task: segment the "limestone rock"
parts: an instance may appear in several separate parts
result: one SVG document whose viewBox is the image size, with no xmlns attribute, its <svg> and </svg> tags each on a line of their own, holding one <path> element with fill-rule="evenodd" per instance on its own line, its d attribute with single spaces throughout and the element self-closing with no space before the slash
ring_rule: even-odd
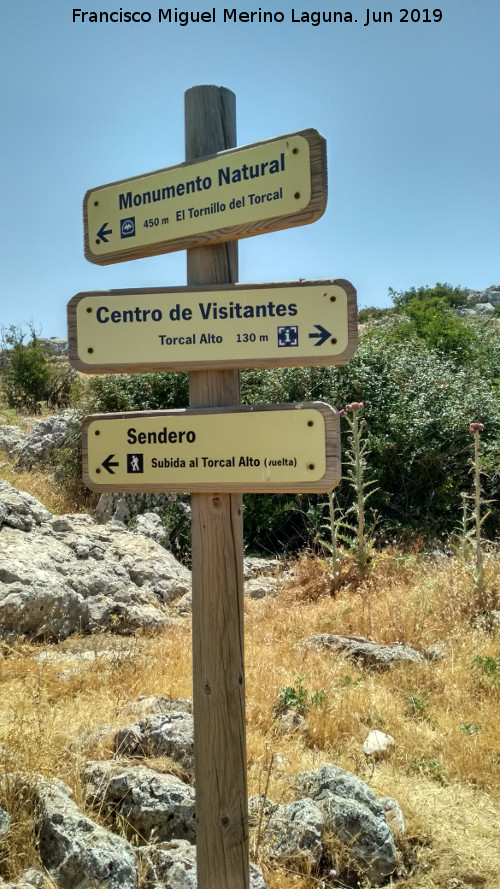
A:
<svg viewBox="0 0 500 889">
<path fill-rule="evenodd" d="M 146 885 L 152 889 L 197 889 L 196 858 L 196 848 L 183 839 L 174 841 L 156 844 L 152 846 L 139 847 L 138 854 L 144 864 L 146 872 Z M 261 871 L 254 865 L 250 863 L 250 889 L 267 889 Z"/>
<path fill-rule="evenodd" d="M 92 881 L 109 889 L 136 889 L 138 876 L 135 861 L 134 849 L 127 841 L 101 827 L 84 815 L 71 798 L 70 791 L 62 783 L 50 784 L 42 779 L 37 782 L 37 825 L 40 855 L 42 862 L 60 889 L 91 887 Z"/>
<path fill-rule="evenodd" d="M 18 468 L 28 469 L 48 462 L 58 448 L 63 447 L 69 436 L 73 424 L 78 421 L 78 413 L 73 410 L 67 410 L 62 413 L 45 418 L 37 422 L 35 426 L 23 440 L 18 451 L 19 456 L 17 462 Z"/>
<path fill-rule="evenodd" d="M 298 788 L 309 795 L 323 815 L 325 829 L 329 830 L 342 842 L 349 847 L 350 855 L 364 868 L 369 879 L 377 886 L 390 874 L 395 870 L 397 862 L 396 850 L 393 837 L 380 801 L 366 784 L 354 775 L 334 765 L 326 764 L 316 771 L 301 773 L 296 780 Z"/>
<path fill-rule="evenodd" d="M 318 864 L 322 854 L 323 817 L 318 807 L 308 798 L 304 798 L 287 805 L 278 805 L 266 824 L 264 834 L 265 852 L 271 859 L 285 861 L 299 854 L 307 858 L 310 866 Z"/>
<path fill-rule="evenodd" d="M 192 774 L 194 767 L 194 750 L 193 717 L 190 713 L 179 711 L 149 717 L 121 729 L 117 733 L 115 737 L 115 750 L 118 755 L 130 757 L 155 757 L 166 756 L 178 763 L 187 774 Z"/>
<path fill-rule="evenodd" d="M 100 526 L 87 514 L 53 516 L 34 498 L 18 491 L 6 482 L 0 482 L 0 634 L 8 637 L 23 634 L 40 638 L 65 638 L 74 631 L 89 632 L 99 628 L 107 628 L 117 633 L 128 634 L 141 627 L 157 630 L 170 626 L 172 620 L 165 607 L 191 589 L 191 573 L 175 559 L 173 555 L 153 540 L 114 525 Z"/>
<path fill-rule="evenodd" d="M 167 549 L 169 544 L 166 528 L 159 515 L 151 512 L 147 512 L 140 515 L 136 516 L 129 526 L 129 530 L 137 534 L 141 534 L 146 537 L 155 541 Z"/>
<path fill-rule="evenodd" d="M 171 775 L 159 773 L 145 766 L 113 761 L 92 761 L 86 763 L 83 776 L 88 802 L 110 818 L 113 824 L 120 820 L 146 841 L 161 842 L 174 839 L 183 839 L 195 843 L 195 798 L 193 788 Z"/>
<path fill-rule="evenodd" d="M 276 578 L 267 576 L 260 576 L 258 577 L 253 577 L 244 582 L 244 595 L 253 599 L 262 599 L 269 595 L 273 595 L 276 593 L 278 586 L 278 581 Z"/>
<path fill-rule="evenodd" d="M 22 872 L 18 885 L 19 889 L 44 889 L 47 885 L 47 881 L 45 877 L 41 872 L 34 868 L 30 868 Z"/>
<path fill-rule="evenodd" d="M 125 705 L 122 712 L 128 715 L 143 718 L 147 716 L 169 713 L 174 710 L 188 713 L 192 713 L 192 705 L 190 700 L 182 698 L 173 699 L 160 695 L 156 695 L 148 697 L 142 696 L 135 701 L 132 701 Z"/>
<path fill-rule="evenodd" d="M 395 745 L 395 741 L 392 736 L 378 730 L 370 730 L 363 744 L 363 751 L 366 756 L 371 756 L 376 759 L 381 759 L 387 757 L 393 752 Z"/>
<path fill-rule="evenodd" d="M 0 447 L 2 448 L 11 456 L 16 453 L 25 437 L 25 435 L 19 426 L 9 425 L 0 425 Z"/>
<path fill-rule="evenodd" d="M 500 284 L 496 285 L 493 285 L 483 291 L 468 290 L 468 299 L 469 305 L 474 307 L 476 311 L 481 305 L 488 304 L 492 305 L 493 307 L 500 306 Z"/>
<path fill-rule="evenodd" d="M 43 505 L 28 493 L 18 491 L 6 481 L 0 480 L 0 527 L 7 526 L 23 531 L 29 531 L 50 518 L 50 513 Z"/>
<path fill-rule="evenodd" d="M 306 733 L 309 727 L 305 717 L 294 708 L 290 708 L 277 715 L 274 725 L 274 730 L 276 733 L 284 735 L 293 733 L 302 734 Z"/>
<path fill-rule="evenodd" d="M 41 337 L 39 341 L 47 350 L 49 354 L 55 357 L 63 356 L 67 354 L 68 346 L 67 340 L 59 337 Z"/>
<path fill-rule="evenodd" d="M 388 667 L 397 662 L 406 662 L 417 663 L 426 661 L 424 655 L 420 652 L 408 646 L 397 643 L 385 645 L 376 643 L 363 637 L 348 637 L 332 634 L 318 634 L 309 637 L 304 641 L 306 646 L 317 650 L 328 649 L 345 653 L 349 657 L 360 662 L 366 667 Z"/>
<path fill-rule="evenodd" d="M 118 522 L 128 525 L 134 518 L 147 513 L 151 513 L 161 516 L 166 510 L 170 511 L 174 508 L 181 516 L 190 516 L 190 505 L 178 495 L 169 493 L 105 493 L 101 495 L 95 513 L 95 519 L 100 525 L 111 521 Z"/>
</svg>

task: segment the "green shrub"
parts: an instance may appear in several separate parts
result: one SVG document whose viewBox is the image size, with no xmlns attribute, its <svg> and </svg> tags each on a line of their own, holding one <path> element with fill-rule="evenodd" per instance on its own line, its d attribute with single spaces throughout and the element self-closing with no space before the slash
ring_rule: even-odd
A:
<svg viewBox="0 0 500 889">
<path fill-rule="evenodd" d="M 463 288 L 454 286 L 446 283 L 442 284 L 438 282 L 433 288 L 427 286 L 423 286 L 418 288 L 411 288 L 406 291 L 396 291 L 392 288 L 389 288 L 389 293 L 396 307 L 405 307 L 409 304 L 416 301 L 426 301 L 430 299 L 436 299 L 446 306 L 454 308 L 467 305 L 467 301 L 468 291 Z"/>
<path fill-rule="evenodd" d="M 7 330 L 2 330 L 2 348 L 0 370 L 1 390 L 9 408 L 28 411 L 35 414 L 40 412 L 42 403 L 50 407 L 62 408 L 67 407 L 72 400 L 77 389 L 77 376 L 73 369 L 66 365 L 56 363 L 51 359 L 49 346 L 41 342 L 33 326 L 29 325 L 28 330 L 12 325 Z"/>
<path fill-rule="evenodd" d="M 27 332 L 16 326 L 11 326 L 2 332 L 2 364 L 1 379 L 2 391 L 9 407 L 17 409 L 25 409 L 37 414 L 40 410 L 40 403 L 46 399 L 50 377 L 50 370 L 48 350 L 40 341 L 33 327 Z M 29 334 L 29 341 L 25 341 Z"/>
<path fill-rule="evenodd" d="M 186 373 L 155 373 L 97 376 L 90 379 L 87 389 L 88 409 L 96 413 L 150 410 L 162 410 L 187 407 L 189 401 L 188 386 L 188 377 Z"/>
</svg>

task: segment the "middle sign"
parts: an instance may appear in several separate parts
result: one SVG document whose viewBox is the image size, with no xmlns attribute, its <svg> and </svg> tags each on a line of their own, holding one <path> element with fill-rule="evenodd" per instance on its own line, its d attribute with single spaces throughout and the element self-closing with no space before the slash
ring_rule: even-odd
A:
<svg viewBox="0 0 500 889">
<path fill-rule="evenodd" d="M 199 289 L 192 287 L 103 291 L 77 294 L 68 304 L 69 360 L 74 367 L 85 373 L 110 373 L 259 367 L 345 364 L 352 356 L 357 346 L 356 291 L 349 282 L 340 279 L 276 284 L 209 286 Z"/>
</svg>

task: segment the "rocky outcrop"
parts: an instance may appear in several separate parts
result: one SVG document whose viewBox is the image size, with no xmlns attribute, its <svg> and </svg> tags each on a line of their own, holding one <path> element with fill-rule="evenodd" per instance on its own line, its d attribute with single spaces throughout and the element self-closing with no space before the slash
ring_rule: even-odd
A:
<svg viewBox="0 0 500 889">
<path fill-rule="evenodd" d="M 468 300 L 470 304 L 475 305 L 491 304 L 495 307 L 500 305 L 500 284 L 492 285 L 484 291 L 468 290 Z"/>
<path fill-rule="evenodd" d="M 134 849 L 126 840 L 98 825 L 84 814 L 73 801 L 70 789 L 61 782 L 52 784 L 42 779 L 37 782 L 35 798 L 39 853 L 42 863 L 60 889 L 86 889 L 94 883 L 107 889 L 136 889 L 138 876 Z"/>
<path fill-rule="evenodd" d="M 18 456 L 17 466 L 22 469 L 28 470 L 35 466 L 48 463 L 51 458 L 58 449 L 64 446 L 76 424 L 79 416 L 78 412 L 71 410 L 67 410 L 55 415 L 39 420 L 23 440 L 17 450 Z"/>
<path fill-rule="evenodd" d="M 25 435 L 19 426 L 10 425 L 4 424 L 6 425 L 0 425 L 0 448 L 3 448 L 9 456 L 15 455 L 18 451 L 25 437 Z"/>
<path fill-rule="evenodd" d="M 149 757 L 168 757 L 178 764 L 186 774 L 192 775 L 194 768 L 194 727 L 192 714 L 181 711 L 171 711 L 170 713 L 154 715 L 141 720 L 118 731 L 115 737 L 114 746 L 117 755 L 136 758 Z"/>
<path fill-rule="evenodd" d="M 471 316 L 486 317 L 494 315 L 497 308 L 500 307 L 500 284 L 493 285 L 483 291 L 471 290 L 467 290 L 467 300 L 468 304 L 465 306 L 461 306 L 455 309 L 456 313 L 461 316 Z"/>
<path fill-rule="evenodd" d="M 196 852 L 195 847 L 183 840 L 177 840 L 171 842 L 161 843 L 150 846 L 145 846 L 138 849 L 138 855 L 145 871 L 145 883 L 146 889 L 197 889 Z M 267 889 L 261 871 L 254 865 L 250 863 L 250 889 Z"/>
<path fill-rule="evenodd" d="M 133 832 L 145 842 L 162 842 L 180 838 L 194 844 L 196 835 L 194 789 L 172 775 L 159 773 L 147 767 L 114 761 L 87 762 L 84 769 L 84 781 L 87 797 L 87 802 L 108 818 L 113 826 L 124 825 L 128 834 Z"/>
<path fill-rule="evenodd" d="M 90 889 L 94 885 L 109 889 L 135 889 L 139 870 L 144 889 L 196 889 L 196 848 L 195 791 L 190 784 L 165 771 L 125 759 L 88 760 L 81 771 L 87 815 L 75 804 L 70 789 L 60 781 L 47 781 L 42 777 L 11 773 L 3 779 L 32 805 L 41 861 L 58 889 Z M 301 773 L 296 779 L 297 799 L 290 803 L 276 805 L 264 796 L 249 799 L 249 825 L 259 832 L 261 853 L 269 860 L 286 866 L 288 862 L 301 860 L 308 873 L 313 867 L 318 875 L 328 863 L 327 852 L 330 833 L 345 844 L 358 869 L 375 885 L 381 885 L 396 870 L 397 858 L 393 836 L 405 831 L 404 816 L 394 798 L 379 799 L 360 778 L 334 765 L 326 764 L 315 771 Z M 250 889 L 267 889 L 260 870 L 251 864 Z M 25 881 L 12 885 L 12 889 L 37 889 L 44 884 Z M 7 831 L 9 815 L 0 809 Z M 94 810 L 105 827 L 93 820 Z M 156 749 L 156 756 L 164 756 L 160 749 Z"/>
<path fill-rule="evenodd" d="M 394 872 L 397 864 L 397 855 L 393 835 L 388 824 L 383 806 L 375 795 L 366 784 L 354 775 L 333 765 L 327 764 L 316 771 L 301 773 L 297 779 L 297 787 L 302 791 L 306 791 L 322 814 L 325 828 L 335 835 L 339 840 L 348 846 L 351 854 L 358 864 L 365 869 L 368 879 L 376 885 L 384 881 L 387 876 Z"/>
<path fill-rule="evenodd" d="M 309 868 L 318 864 L 323 853 L 322 839 L 324 824 L 324 819 L 321 812 L 311 799 L 306 798 L 295 801 L 288 805 L 280 805 L 273 807 L 273 811 L 270 817 L 266 822 L 263 838 L 264 849 L 265 853 L 270 859 L 283 862 L 299 856 L 307 860 Z"/>
<path fill-rule="evenodd" d="M 332 634 L 318 634 L 309 637 L 304 641 L 304 646 L 318 650 L 328 649 L 344 653 L 349 657 L 367 667 L 389 667 L 397 662 L 421 663 L 426 661 L 424 655 L 420 652 L 410 647 L 399 643 L 387 644 L 380 644 L 362 637 L 348 637 Z"/>
<path fill-rule="evenodd" d="M 116 633 L 129 634 L 140 628 L 160 631 L 191 610 L 191 574 L 165 547 L 164 525 L 156 514 L 146 513 L 136 518 L 129 532 L 124 524 L 113 520 L 102 526 L 87 514 L 55 516 L 30 494 L 18 491 L 7 482 L 0 481 L 0 636 L 13 637 L 20 635 L 41 639 L 63 639 L 76 631 L 86 633 L 105 628 Z M 257 598 L 276 594 L 279 584 L 277 574 L 278 562 L 251 558 L 244 561 L 245 595 Z"/>
<path fill-rule="evenodd" d="M 7 482 L 0 480 L 0 530 L 5 526 L 22 531 L 29 531 L 51 518 L 50 512 L 37 500 L 28 493 L 18 491 Z"/>
<path fill-rule="evenodd" d="M 32 496 L 18 491 L 6 482 L 0 482 L 0 636 L 13 637 L 21 634 L 32 637 L 63 639 L 75 631 L 90 632 L 101 627 L 126 635 L 141 627 L 158 631 L 173 623 L 166 606 L 191 590 L 191 573 L 176 561 L 173 555 L 153 540 L 127 531 L 123 526 L 111 524 L 99 526 L 86 514 L 54 516 Z"/>
<path fill-rule="evenodd" d="M 135 518 L 146 513 L 161 515 L 167 511 L 171 510 L 173 505 L 180 515 L 190 517 L 190 505 L 183 498 L 171 493 L 139 493 L 101 493 L 94 517 L 98 523 L 103 524 L 112 520 L 121 522 L 127 525 Z"/>
<path fill-rule="evenodd" d="M 59 357 L 67 355 L 68 347 L 68 343 L 66 339 L 55 337 L 41 337 L 39 340 L 40 344 L 45 347 L 48 353 L 53 357 Z"/>
</svg>

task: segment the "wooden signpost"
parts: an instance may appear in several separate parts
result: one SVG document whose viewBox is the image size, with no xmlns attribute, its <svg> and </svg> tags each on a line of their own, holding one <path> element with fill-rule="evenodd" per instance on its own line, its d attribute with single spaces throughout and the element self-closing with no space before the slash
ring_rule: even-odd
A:
<svg viewBox="0 0 500 889">
<path fill-rule="evenodd" d="M 346 363 L 357 347 L 356 296 L 353 286 L 344 280 L 308 281 L 278 284 L 238 285 L 238 239 L 316 221 L 324 212 L 327 197 L 325 140 L 314 130 L 305 130 L 237 149 L 235 94 L 224 88 L 200 85 L 185 93 L 186 163 L 88 191 L 84 200 L 85 257 L 97 265 L 187 249 L 187 286 L 79 293 L 68 303 L 70 362 L 84 373 L 189 369 L 190 410 L 91 416 L 84 422 L 84 482 L 96 491 L 191 491 L 193 698 L 195 756 L 197 889 L 250 889 L 247 805 L 243 628 L 243 544 L 241 491 L 328 491 L 340 481 L 340 437 L 338 413 L 323 403 L 241 407 L 239 368 Z"/>
<path fill-rule="evenodd" d="M 329 280 L 277 284 L 237 285 L 197 288 L 192 287 L 82 293 L 77 294 L 68 305 L 69 356 L 73 366 L 84 373 L 103 373 L 257 367 L 344 364 L 353 356 L 357 344 L 356 293 L 349 281 Z"/>
<path fill-rule="evenodd" d="M 326 140 L 315 130 L 309 129 L 229 151 L 207 152 L 201 161 L 194 156 L 186 163 L 89 190 L 84 199 L 85 257 L 93 263 L 106 264 L 236 239 L 312 222 L 321 217 L 326 205 Z"/>
</svg>

